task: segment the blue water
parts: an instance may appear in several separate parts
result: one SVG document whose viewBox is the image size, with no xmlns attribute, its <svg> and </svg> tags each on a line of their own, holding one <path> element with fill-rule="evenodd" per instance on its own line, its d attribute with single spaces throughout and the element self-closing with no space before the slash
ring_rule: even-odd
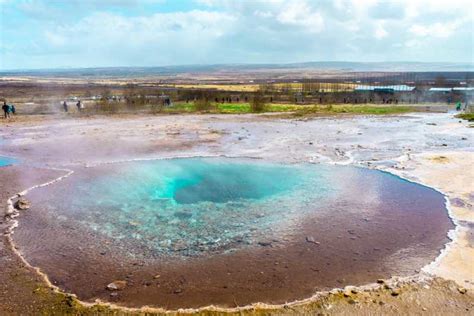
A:
<svg viewBox="0 0 474 316">
<path fill-rule="evenodd" d="M 6 157 L 1 157 L 0 155 L 0 167 L 7 166 L 12 164 L 16 162 L 15 159 Z"/>
<path fill-rule="evenodd" d="M 67 188 L 64 194 L 68 194 L 67 199 L 75 219 L 81 219 L 83 224 L 116 239 L 141 241 L 155 251 L 167 253 L 181 251 L 191 255 L 204 251 L 225 248 L 232 244 L 245 244 L 261 238 L 263 234 L 269 237 L 291 227 L 291 220 L 296 221 L 301 214 L 315 208 L 307 206 L 319 205 L 337 192 L 337 186 L 331 179 L 331 173 L 326 167 L 311 165 L 284 165 L 242 160 L 226 159 L 199 159 L 179 159 L 129 163 L 115 166 L 113 170 L 102 175 L 75 183 L 73 189 Z M 57 197 L 61 201 L 60 192 Z"/>
</svg>

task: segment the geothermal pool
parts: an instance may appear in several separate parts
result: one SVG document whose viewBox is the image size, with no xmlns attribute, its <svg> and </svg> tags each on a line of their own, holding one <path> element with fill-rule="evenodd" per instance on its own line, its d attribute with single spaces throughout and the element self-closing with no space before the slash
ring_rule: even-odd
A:
<svg viewBox="0 0 474 316">
<path fill-rule="evenodd" d="M 446 211 L 443 196 L 432 189 L 409 182 L 387 173 L 354 167 L 305 164 L 279 164 L 256 160 L 213 158 L 190 158 L 122 163 L 77 169 L 73 175 L 53 185 L 32 191 L 29 195 L 33 208 L 22 215 L 14 239 L 27 260 L 47 273 L 58 286 L 86 300 L 100 298 L 132 306 L 151 305 L 169 308 L 196 307 L 212 304 L 231 306 L 247 304 L 258 301 L 277 303 L 308 297 L 317 290 L 369 282 L 381 277 L 411 274 L 435 258 L 447 240 L 446 233 L 452 226 Z M 127 288 L 111 296 L 104 286 L 115 280 L 127 280 Z"/>
<path fill-rule="evenodd" d="M 2 167 L 10 165 L 16 162 L 15 161 L 13 158 L 5 157 L 0 156 L 0 167 Z"/>
</svg>

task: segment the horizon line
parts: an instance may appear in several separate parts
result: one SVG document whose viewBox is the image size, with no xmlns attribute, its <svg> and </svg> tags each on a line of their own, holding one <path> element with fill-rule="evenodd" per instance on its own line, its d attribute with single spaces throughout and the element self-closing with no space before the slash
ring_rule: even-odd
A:
<svg viewBox="0 0 474 316">
<path fill-rule="evenodd" d="M 160 68 L 183 67 L 195 67 L 228 66 L 281 66 L 286 65 L 286 66 L 316 63 L 336 63 L 359 64 L 404 64 L 435 64 L 458 65 L 466 64 L 474 67 L 474 61 L 460 61 L 456 62 L 450 61 L 434 61 L 430 62 L 422 61 L 352 61 L 335 60 L 331 61 L 313 61 L 291 62 L 254 63 L 248 63 L 239 62 L 231 63 L 210 63 L 176 64 L 160 65 L 138 66 L 129 65 L 127 66 L 87 66 L 83 67 L 79 66 L 67 66 L 47 68 L 18 68 L 0 69 L 0 73 L 5 72 L 16 72 L 39 71 L 55 71 L 66 70 L 109 69 L 132 68 Z"/>
</svg>

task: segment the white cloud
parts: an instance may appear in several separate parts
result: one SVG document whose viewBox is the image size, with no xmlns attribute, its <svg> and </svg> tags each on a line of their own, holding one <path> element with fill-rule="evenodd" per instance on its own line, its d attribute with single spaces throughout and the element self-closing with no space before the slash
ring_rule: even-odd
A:
<svg viewBox="0 0 474 316">
<path fill-rule="evenodd" d="M 421 45 L 421 41 L 416 39 L 412 39 L 405 42 L 405 47 L 409 48 L 413 48 L 414 47 L 419 46 Z"/>
<path fill-rule="evenodd" d="M 277 16 L 278 21 L 283 24 L 293 25 L 306 27 L 307 31 L 316 33 L 321 31 L 324 26 L 324 20 L 320 12 L 314 11 L 310 8 L 306 2 L 302 1 L 297 2 L 293 1 L 286 6 L 281 10 Z"/>
<path fill-rule="evenodd" d="M 408 60 L 412 59 L 429 61 L 442 60 L 471 60 L 473 55 L 473 3 L 468 0 L 450 0 L 448 5 L 445 1 L 433 0 L 340 0 L 330 1 L 294 0 L 250 0 L 246 1 L 226 0 L 195 0 L 198 9 L 165 13 L 159 11 L 167 4 L 166 0 L 68 0 L 65 7 L 43 0 L 10 2 L 2 6 L 10 10 L 22 10 L 25 20 L 10 19 L 6 14 L 1 26 L 4 39 L 1 67 L 14 68 L 18 65 L 27 67 L 78 66 L 162 65 L 169 64 L 244 62 L 292 62 L 316 60 Z M 147 3 L 152 6 L 142 9 Z"/>
<path fill-rule="evenodd" d="M 68 40 L 64 37 L 60 35 L 53 33 L 49 31 L 46 31 L 44 34 L 45 38 L 51 45 L 56 47 L 59 46 L 63 46 L 67 41 Z"/>
<path fill-rule="evenodd" d="M 416 24 L 412 26 L 409 30 L 412 33 L 417 36 L 422 37 L 448 38 L 463 24 L 458 21 L 453 22 L 443 23 L 435 23 L 426 25 Z"/>
<path fill-rule="evenodd" d="M 385 29 L 383 23 L 379 22 L 381 23 L 376 23 L 376 25 L 374 33 L 374 37 L 377 39 L 382 39 L 386 37 L 387 37 L 388 33 Z"/>
</svg>

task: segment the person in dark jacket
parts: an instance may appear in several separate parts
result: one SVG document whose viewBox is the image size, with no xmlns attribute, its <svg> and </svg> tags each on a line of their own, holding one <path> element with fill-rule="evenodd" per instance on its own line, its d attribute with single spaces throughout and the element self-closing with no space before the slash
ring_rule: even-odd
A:
<svg viewBox="0 0 474 316">
<path fill-rule="evenodd" d="M 7 104 L 5 100 L 4 103 L 2 107 L 3 112 L 4 110 L 4 115 L 5 119 L 10 117 L 10 106 L 8 105 Z"/>
<path fill-rule="evenodd" d="M 63 107 L 65 112 L 68 112 L 68 106 L 66 101 L 63 102 Z"/>
</svg>

